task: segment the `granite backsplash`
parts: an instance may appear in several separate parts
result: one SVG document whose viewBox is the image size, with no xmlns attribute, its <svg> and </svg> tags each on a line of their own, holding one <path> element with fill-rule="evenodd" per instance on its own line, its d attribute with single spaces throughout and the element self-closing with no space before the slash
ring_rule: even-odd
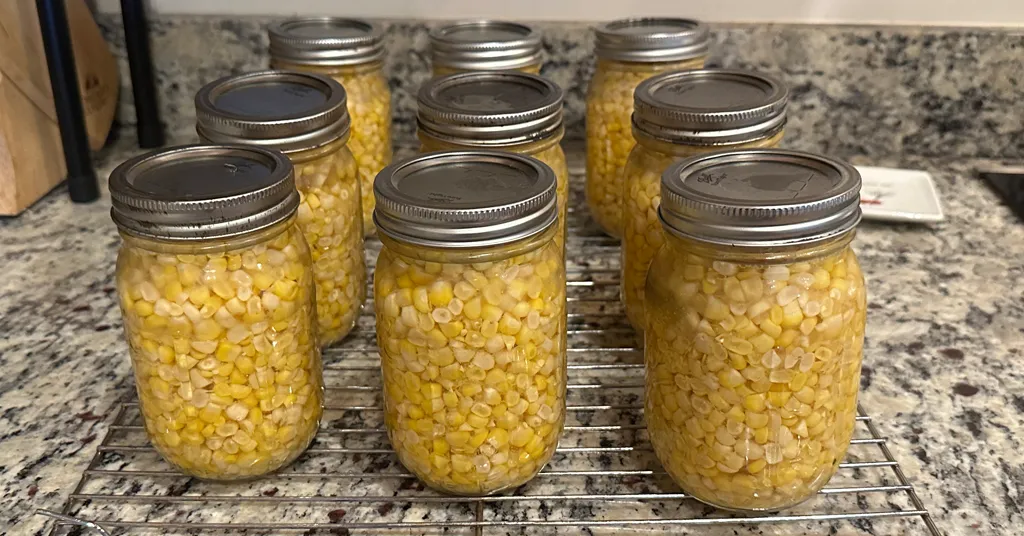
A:
<svg viewBox="0 0 1024 536">
<path fill-rule="evenodd" d="M 1024 87 L 1024 32 L 1017 30 L 871 26 L 749 25 L 714 24 L 710 65 L 753 68 L 780 75 L 792 90 L 787 139 L 790 147 L 827 152 L 845 157 L 899 154 L 1002 158 L 1024 158 L 1024 108 L 1017 104 Z M 265 68 L 268 62 L 265 26 L 272 19 L 157 15 L 151 21 L 152 47 L 161 114 L 173 142 L 193 139 L 193 95 L 205 83 L 226 74 Z M 542 72 L 566 89 L 567 138 L 582 138 L 586 87 L 594 67 L 593 38 L 587 23 L 541 23 L 548 58 Z M 430 24 L 420 22 L 385 22 L 388 55 L 387 69 L 394 95 L 395 138 L 400 143 L 414 140 L 415 92 L 430 72 L 427 36 Z M 128 70 L 119 16 L 101 14 L 99 22 L 114 47 L 124 72 Z M 135 123 L 129 76 L 124 76 L 118 119 L 129 128 Z"/>
</svg>

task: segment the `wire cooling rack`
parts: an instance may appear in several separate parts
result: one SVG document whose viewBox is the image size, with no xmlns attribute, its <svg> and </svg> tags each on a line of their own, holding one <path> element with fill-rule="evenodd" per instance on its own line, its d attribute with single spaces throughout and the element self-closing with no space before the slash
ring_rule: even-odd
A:
<svg viewBox="0 0 1024 536">
<path fill-rule="evenodd" d="M 653 455 L 643 421 L 643 359 L 618 301 L 618 245 L 589 228 L 580 213 L 570 217 L 568 406 L 565 432 L 553 460 L 534 480 L 507 494 L 483 498 L 451 497 L 423 487 L 397 460 L 384 433 L 379 367 L 369 303 L 352 336 L 325 352 L 326 410 L 322 426 L 311 448 L 298 461 L 276 474 L 245 483 L 217 484 L 184 477 L 161 460 L 146 439 L 136 402 L 121 405 L 107 434 L 56 521 L 50 534 L 84 534 L 98 526 L 110 533 L 213 534 L 275 534 L 291 532 L 506 535 L 535 534 L 680 534 L 695 526 L 704 534 L 782 533 L 877 533 L 941 535 L 917 494 L 892 454 L 873 419 L 860 410 L 852 446 L 837 474 L 815 498 L 782 513 L 745 516 L 714 510 L 692 499 L 671 482 Z M 77 521 L 96 524 L 84 529 Z"/>
</svg>

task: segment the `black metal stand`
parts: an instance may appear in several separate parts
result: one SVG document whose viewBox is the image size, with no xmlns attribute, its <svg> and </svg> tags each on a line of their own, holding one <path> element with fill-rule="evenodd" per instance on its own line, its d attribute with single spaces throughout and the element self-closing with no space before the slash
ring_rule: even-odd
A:
<svg viewBox="0 0 1024 536">
<path fill-rule="evenodd" d="M 99 195 L 97 179 L 92 166 L 84 115 L 77 79 L 75 64 L 64 0 L 37 0 L 37 9 L 57 116 L 66 163 L 68 189 L 72 201 L 82 203 L 94 201 Z"/>
<path fill-rule="evenodd" d="M 155 148 L 164 144 L 164 135 L 160 121 L 150 52 L 148 25 L 144 6 L 142 0 L 121 0 L 121 5 L 126 47 L 130 68 L 137 123 L 137 132 L 140 148 Z"/>
</svg>

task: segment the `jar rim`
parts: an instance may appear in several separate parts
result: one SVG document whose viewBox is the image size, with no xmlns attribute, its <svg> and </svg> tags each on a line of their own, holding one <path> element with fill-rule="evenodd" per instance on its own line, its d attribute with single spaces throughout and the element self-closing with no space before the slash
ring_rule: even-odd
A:
<svg viewBox="0 0 1024 536">
<path fill-rule="evenodd" d="M 861 219 L 860 201 L 861 177 L 854 167 L 842 161 L 808 152 L 772 148 L 714 151 L 684 159 L 668 168 L 661 178 L 662 202 L 658 211 L 663 227 L 668 232 L 702 242 L 732 247 L 781 247 L 826 241 L 854 229 Z"/>
<path fill-rule="evenodd" d="M 422 85 L 417 96 L 417 126 L 429 136 L 449 142 L 482 146 L 509 146 L 547 139 L 563 128 L 563 90 L 551 81 L 536 75 L 517 72 L 467 72 L 436 78 Z"/>
<path fill-rule="evenodd" d="M 541 63 L 542 51 L 541 33 L 530 25 L 508 21 L 480 19 L 463 21 L 434 28 L 429 33 L 431 55 L 434 66 L 462 70 L 515 70 Z"/>
<path fill-rule="evenodd" d="M 235 237 L 270 227 L 291 217 L 299 206 L 299 196 L 295 188 L 293 167 L 286 156 L 278 151 L 243 145 L 186 145 L 155 150 L 129 159 L 118 166 L 110 175 L 109 186 L 112 202 L 111 217 L 120 231 L 140 237 L 165 241 L 188 241 Z"/>
<path fill-rule="evenodd" d="M 599 58 L 623 61 L 647 63 L 677 61 L 695 59 L 707 55 L 710 47 L 710 32 L 705 24 L 697 20 L 671 17 L 640 17 L 614 20 L 595 27 L 596 53 Z"/>
<path fill-rule="evenodd" d="M 268 27 L 269 51 L 272 58 L 304 65 L 343 66 L 352 66 L 381 60 L 385 53 L 382 27 L 365 19 L 334 17 L 298 17 L 272 23 Z"/>
<path fill-rule="evenodd" d="M 558 215 L 554 172 L 549 166 L 530 156 L 498 151 L 465 150 L 431 152 L 385 167 L 374 180 L 376 207 L 372 218 L 380 234 L 416 245 L 449 248 L 477 248 L 511 243 L 542 232 L 556 223 Z"/>
<path fill-rule="evenodd" d="M 654 76 L 640 83 L 634 93 L 634 111 L 631 117 L 632 127 L 653 138 L 678 143 L 690 143 L 702 145 L 729 144 L 750 141 L 776 133 L 784 128 L 787 120 L 788 89 L 781 81 L 772 76 L 749 70 L 718 68 L 674 71 Z"/>
<path fill-rule="evenodd" d="M 289 152 L 313 149 L 349 135 L 351 120 L 347 108 L 347 94 L 343 86 L 332 78 L 314 73 L 277 70 L 263 70 L 243 74 L 226 76 L 205 85 L 195 96 L 196 130 L 199 137 L 214 143 L 235 143 L 262 146 Z"/>
</svg>

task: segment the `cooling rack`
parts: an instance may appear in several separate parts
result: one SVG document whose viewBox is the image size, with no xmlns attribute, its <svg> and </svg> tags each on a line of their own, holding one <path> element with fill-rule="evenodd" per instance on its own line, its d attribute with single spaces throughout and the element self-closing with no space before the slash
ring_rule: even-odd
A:
<svg viewBox="0 0 1024 536">
<path fill-rule="evenodd" d="M 568 278 L 569 312 L 568 406 L 565 432 L 553 460 L 534 480 L 507 494 L 483 498 L 449 497 L 424 487 L 397 462 L 384 433 L 379 367 L 373 332 L 372 303 L 368 304 L 355 330 L 342 344 L 325 351 L 326 410 L 322 426 L 311 448 L 295 463 L 277 474 L 244 483 L 220 484 L 198 481 L 177 473 L 159 458 L 145 437 L 137 404 L 132 401 L 120 405 L 110 428 L 52 528 L 51 534 L 97 534 L 96 525 L 111 534 L 269 534 L 313 532 L 340 534 L 462 534 L 486 536 L 541 534 L 680 534 L 699 526 L 701 534 L 792 533 L 856 533 L 941 534 L 870 416 L 859 410 L 856 431 L 846 459 L 826 488 L 808 502 L 778 514 L 740 515 L 708 508 L 688 496 L 670 481 L 652 453 L 643 421 L 643 359 L 618 301 L 618 245 L 590 228 L 582 213 L 570 214 Z M 379 243 L 373 243 L 368 258 L 375 259 Z M 90 528 L 77 525 L 78 521 L 96 524 Z"/>
</svg>

